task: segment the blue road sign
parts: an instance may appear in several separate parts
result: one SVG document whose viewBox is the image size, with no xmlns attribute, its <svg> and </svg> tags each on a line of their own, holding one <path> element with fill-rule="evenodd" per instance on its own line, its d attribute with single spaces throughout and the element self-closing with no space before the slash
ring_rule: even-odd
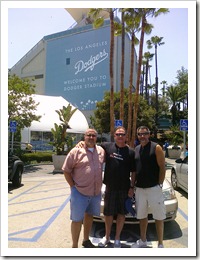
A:
<svg viewBox="0 0 200 260">
<path fill-rule="evenodd" d="M 123 121 L 121 120 L 115 120 L 115 127 L 123 126 Z"/>
<path fill-rule="evenodd" d="M 10 121 L 10 132 L 16 132 L 17 126 L 17 122 L 15 121 Z"/>
<path fill-rule="evenodd" d="M 181 119 L 180 122 L 180 130 L 183 131 L 188 131 L 188 119 Z"/>
</svg>

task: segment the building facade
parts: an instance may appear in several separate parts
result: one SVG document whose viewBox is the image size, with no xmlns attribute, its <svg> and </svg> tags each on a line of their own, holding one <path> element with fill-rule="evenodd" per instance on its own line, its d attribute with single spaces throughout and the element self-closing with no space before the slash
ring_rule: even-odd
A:
<svg viewBox="0 0 200 260">
<path fill-rule="evenodd" d="M 45 36 L 16 64 L 10 69 L 10 73 L 18 75 L 21 78 L 28 78 L 35 81 L 36 89 L 36 94 L 52 96 L 61 96 L 84 113 L 95 110 L 96 102 L 103 100 L 105 91 L 110 91 L 109 61 L 110 49 L 110 23 L 109 19 L 105 20 L 104 26 L 98 29 L 94 29 L 92 24 L 85 24 L 83 18 L 81 25 L 65 31 Z M 121 50 L 121 36 L 115 37 L 114 60 L 114 91 L 120 91 Z M 130 64 L 131 43 L 128 34 L 125 37 L 125 58 L 124 81 L 124 86 L 128 88 L 129 84 Z M 136 85 L 137 56 L 135 52 L 135 57 L 133 85 Z"/>
</svg>

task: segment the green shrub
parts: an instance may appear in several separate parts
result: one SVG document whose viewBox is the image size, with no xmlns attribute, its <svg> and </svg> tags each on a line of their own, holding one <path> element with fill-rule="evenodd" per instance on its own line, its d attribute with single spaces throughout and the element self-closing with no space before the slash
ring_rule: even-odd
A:
<svg viewBox="0 0 200 260">
<path fill-rule="evenodd" d="M 50 152 L 33 152 L 31 153 L 25 153 L 20 156 L 21 160 L 26 164 L 30 164 L 34 162 L 40 163 L 43 162 L 52 162 L 52 154 L 54 153 Z"/>
</svg>

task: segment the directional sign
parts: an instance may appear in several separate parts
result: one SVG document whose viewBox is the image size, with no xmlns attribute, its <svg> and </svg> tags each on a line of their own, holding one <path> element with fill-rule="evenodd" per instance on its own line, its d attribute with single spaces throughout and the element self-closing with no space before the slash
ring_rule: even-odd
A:
<svg viewBox="0 0 200 260">
<path fill-rule="evenodd" d="M 188 131 L 188 119 L 181 119 L 180 122 L 180 130 L 183 131 Z"/>
<path fill-rule="evenodd" d="M 10 132 L 16 132 L 17 126 L 17 125 L 16 121 L 11 121 L 10 124 Z"/>
<path fill-rule="evenodd" d="M 123 126 L 123 121 L 121 120 L 115 120 L 115 127 Z"/>
</svg>

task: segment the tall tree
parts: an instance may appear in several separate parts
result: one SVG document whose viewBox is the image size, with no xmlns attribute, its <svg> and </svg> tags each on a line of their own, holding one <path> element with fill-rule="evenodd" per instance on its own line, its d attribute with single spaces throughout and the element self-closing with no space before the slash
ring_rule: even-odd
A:
<svg viewBox="0 0 200 260">
<path fill-rule="evenodd" d="M 138 108 L 139 90 L 140 81 L 141 71 L 142 58 L 143 50 L 144 37 L 145 31 L 147 34 L 151 33 L 152 28 L 153 26 L 147 23 L 147 19 L 146 18 L 149 11 L 150 13 L 150 10 L 148 9 L 138 9 L 137 11 L 141 18 L 141 31 L 139 49 L 139 56 L 137 74 L 137 79 L 135 95 L 134 107 L 133 116 L 133 120 L 132 135 L 130 143 L 130 146 L 133 147 L 134 145 L 135 138 L 136 134 L 137 116 Z"/>
<path fill-rule="evenodd" d="M 122 26 L 121 35 L 122 40 L 121 51 L 122 55 L 121 56 L 121 75 L 120 92 L 120 118 L 123 122 L 124 120 L 124 63 L 125 55 L 124 57 L 125 47 L 125 34 L 124 15 L 124 11 L 122 8 L 121 15 L 121 22 Z"/>
<path fill-rule="evenodd" d="M 156 102 L 156 113 L 157 111 L 155 119 L 156 124 L 157 126 L 158 120 L 158 69 L 157 54 L 157 50 L 158 46 L 163 45 L 164 43 L 163 41 L 162 43 L 163 37 L 154 36 L 149 40 L 147 40 L 147 48 L 150 49 L 154 46 L 155 48 L 155 68 L 156 72 L 155 83 Z M 155 136 L 157 137 L 157 132 L 155 132 Z"/>
<path fill-rule="evenodd" d="M 176 77 L 178 81 L 177 85 L 181 90 L 183 94 L 183 101 L 182 99 L 183 106 L 183 110 L 187 110 L 188 108 L 188 70 L 183 67 L 181 67 L 181 69 L 177 71 L 177 77 Z"/>
<path fill-rule="evenodd" d="M 127 130 L 128 138 L 128 142 L 129 144 L 131 140 L 132 122 L 132 112 L 133 102 L 132 98 L 133 88 L 133 76 L 134 66 L 135 58 L 134 60 L 135 54 L 135 45 L 139 43 L 138 38 L 137 40 L 136 34 L 140 29 L 140 19 L 141 19 L 137 12 L 136 13 L 134 9 L 126 9 L 125 12 L 126 32 L 130 35 L 131 41 L 131 56 L 130 65 L 129 84 L 128 104 L 128 123 Z"/>
<path fill-rule="evenodd" d="M 120 85 L 120 113 L 119 120 L 120 118 L 123 122 L 124 120 L 124 72 L 125 54 L 124 56 L 125 50 L 125 20 L 124 22 L 125 13 L 123 8 L 120 8 L 119 10 L 121 13 L 121 23 L 114 23 L 115 36 L 121 36 L 121 68 Z"/>
<path fill-rule="evenodd" d="M 110 21 L 110 68 L 109 66 L 110 74 L 110 129 L 111 141 L 115 140 L 114 139 L 114 78 L 113 69 L 114 49 L 114 13 L 116 9 L 110 8 L 103 9 L 101 8 L 96 8 L 94 9 L 90 9 L 89 15 L 94 17 L 93 18 L 95 19 L 93 25 L 94 23 L 95 28 L 98 28 L 103 25 L 104 21 L 104 18 L 99 16 L 102 10 L 106 11 L 109 13 Z"/>
<path fill-rule="evenodd" d="M 167 81 L 163 80 L 163 81 L 159 83 L 163 85 L 163 86 L 161 90 L 162 90 L 162 95 L 164 100 L 166 92 Z"/>
<path fill-rule="evenodd" d="M 154 25 L 149 24 L 147 20 L 148 17 L 156 17 L 161 14 L 163 13 L 167 13 L 169 9 L 165 8 L 158 8 L 160 9 L 152 8 L 145 8 L 143 9 L 141 8 L 137 9 L 138 14 L 141 16 L 141 32 L 139 50 L 139 57 L 138 66 L 137 77 L 136 92 L 134 106 L 133 122 L 132 135 L 131 142 L 130 144 L 133 148 L 134 141 L 136 137 L 136 132 L 137 118 L 138 104 L 139 88 L 141 71 L 141 67 L 143 51 L 144 38 L 144 34 L 150 34 L 152 30 L 153 26 Z"/>
<path fill-rule="evenodd" d="M 150 52 L 146 52 L 144 53 L 145 69 L 145 98 L 149 104 L 149 102 L 148 98 L 149 100 L 148 85 L 148 76 L 149 72 L 148 74 L 149 70 L 149 61 L 151 61 L 154 55 L 155 54 L 151 54 Z"/>
<path fill-rule="evenodd" d="M 179 115 L 178 113 L 180 110 L 180 103 L 183 98 L 183 93 L 178 86 L 173 86 L 173 85 L 167 88 L 167 90 L 166 95 L 168 100 L 172 106 L 171 105 L 172 120 L 172 124 L 175 125 L 177 124 L 179 119 Z"/>
</svg>

